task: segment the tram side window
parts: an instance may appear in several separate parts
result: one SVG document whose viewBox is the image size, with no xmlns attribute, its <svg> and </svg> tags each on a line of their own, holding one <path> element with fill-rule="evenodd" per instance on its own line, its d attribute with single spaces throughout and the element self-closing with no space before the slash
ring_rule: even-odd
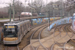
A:
<svg viewBox="0 0 75 50">
<path fill-rule="evenodd" d="M 29 25 L 28 24 L 27 22 L 27 29 Z"/>
<path fill-rule="evenodd" d="M 27 22 L 25 28 L 27 31 Z"/>
<path fill-rule="evenodd" d="M 24 31 L 25 29 L 25 23 L 24 25 Z"/>
<path fill-rule="evenodd" d="M 24 28 L 25 28 L 26 31 L 26 23 Z"/>
<path fill-rule="evenodd" d="M 30 26 L 30 21 L 29 23 L 29 28 Z"/>
<path fill-rule="evenodd" d="M 20 27 L 20 31 L 19 36 L 21 35 L 22 31 L 21 32 L 22 27 Z"/>
<path fill-rule="evenodd" d="M 23 34 L 24 32 L 24 23 L 23 25 Z"/>
<path fill-rule="evenodd" d="M 25 31 L 25 23 L 23 28 L 24 28 Z"/>
<path fill-rule="evenodd" d="M 23 34 L 23 25 L 22 28 L 22 33 L 20 34 Z"/>
<path fill-rule="evenodd" d="M 29 22 L 29 26 L 30 28 L 30 24 Z"/>
<path fill-rule="evenodd" d="M 28 28 L 29 26 L 29 24 L 27 23 Z"/>
<path fill-rule="evenodd" d="M 29 23 L 27 23 L 27 24 L 29 28 Z"/>
<path fill-rule="evenodd" d="M 22 26 L 22 35 L 23 33 L 23 24 Z"/>
<path fill-rule="evenodd" d="M 24 25 L 24 31 L 25 29 L 25 23 Z"/>
<path fill-rule="evenodd" d="M 22 33 L 22 25 L 21 27 L 21 35 Z"/>
<path fill-rule="evenodd" d="M 28 23 L 28 28 L 29 26 L 29 21 Z"/>
</svg>

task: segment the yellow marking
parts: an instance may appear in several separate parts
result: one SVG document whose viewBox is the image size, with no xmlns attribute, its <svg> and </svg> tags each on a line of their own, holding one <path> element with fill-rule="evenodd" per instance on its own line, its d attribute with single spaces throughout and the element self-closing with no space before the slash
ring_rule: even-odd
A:
<svg viewBox="0 0 75 50">
<path fill-rule="evenodd" d="M 6 37 L 7 38 L 3 38 L 3 40 L 8 41 L 14 41 L 19 39 L 15 37 L 16 38 L 12 38 Z"/>
<path fill-rule="evenodd" d="M 6 25 L 6 28 L 16 28 L 13 26 L 9 26 L 7 27 Z"/>
<path fill-rule="evenodd" d="M 37 25 L 37 23 L 34 23 L 34 25 Z"/>
</svg>

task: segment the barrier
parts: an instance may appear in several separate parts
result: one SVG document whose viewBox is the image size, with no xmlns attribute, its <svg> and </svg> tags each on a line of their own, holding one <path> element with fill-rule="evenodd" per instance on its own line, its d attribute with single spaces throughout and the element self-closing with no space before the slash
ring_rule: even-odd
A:
<svg viewBox="0 0 75 50">
<path fill-rule="evenodd" d="M 54 27 L 62 24 L 71 23 L 72 21 L 72 17 L 67 17 L 56 21 L 49 26 L 48 29 L 50 26 L 50 30 Z"/>
<path fill-rule="evenodd" d="M 32 21 L 33 25 L 35 25 L 40 24 L 44 22 L 47 22 L 49 20 L 48 16 L 47 18 L 44 18 L 32 19 L 33 23 Z M 50 21 L 52 21 L 56 18 L 56 19 L 60 19 L 60 17 L 51 17 L 50 16 Z"/>
</svg>

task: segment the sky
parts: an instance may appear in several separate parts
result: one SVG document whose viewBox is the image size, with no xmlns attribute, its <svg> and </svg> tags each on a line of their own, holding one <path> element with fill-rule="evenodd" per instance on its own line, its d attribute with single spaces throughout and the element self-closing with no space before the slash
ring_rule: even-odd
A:
<svg viewBox="0 0 75 50">
<path fill-rule="evenodd" d="M 10 5 L 7 3 L 12 3 L 13 0 L 0 0 L 0 8 L 2 8 Z M 29 2 L 33 1 L 35 0 L 15 0 L 17 1 L 21 1 L 24 5 L 25 3 L 25 1 L 27 1 L 26 4 Z M 45 4 L 46 3 L 50 3 L 49 2 L 53 1 L 54 2 L 59 0 L 43 0 Z M 47 1 L 48 2 L 46 2 L 46 1 Z"/>
</svg>

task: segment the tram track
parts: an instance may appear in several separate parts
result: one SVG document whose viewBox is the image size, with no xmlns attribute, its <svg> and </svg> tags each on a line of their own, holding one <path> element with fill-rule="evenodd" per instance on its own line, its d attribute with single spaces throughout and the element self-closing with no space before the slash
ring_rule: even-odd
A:
<svg viewBox="0 0 75 50">
<path fill-rule="evenodd" d="M 19 50 L 19 47 L 17 46 L 5 46 L 5 49 L 3 50 Z"/>
<path fill-rule="evenodd" d="M 68 43 L 64 42 L 63 43 L 61 42 L 57 42 L 62 40 L 60 39 L 62 39 L 68 35 L 68 32 L 71 32 L 73 34 L 71 31 L 70 26 L 72 25 L 68 24 L 64 24 L 62 25 L 56 26 L 52 29 L 54 29 L 54 32 L 50 34 L 53 34 L 55 36 L 48 38 L 50 39 L 46 39 L 46 40 L 42 42 L 41 39 L 41 35 L 42 31 L 47 27 L 45 26 L 41 26 L 34 31 L 33 30 L 30 42 L 30 50 L 39 50 L 41 46 L 44 50 L 52 50 L 54 49 L 50 49 L 56 45 L 60 46 L 58 47 L 64 47 L 60 49 L 65 50 L 64 46 Z M 48 48 L 44 45 L 42 44 L 44 43 L 48 40 L 50 40 L 50 41 L 52 42 L 54 41 L 52 41 L 51 41 L 51 40 L 52 39 L 57 38 L 60 34 L 60 38 L 56 40 L 54 40 L 55 42 Z M 33 44 L 38 42 L 39 43 L 37 47 L 36 48 Z M 62 32 L 66 33 L 62 36 L 61 37 L 62 33 L 61 35 Z M 36 39 L 38 40 L 31 42 L 31 40 L 35 40 Z M 71 37 L 70 37 L 68 38 L 73 38 Z M 57 31 L 57 35 L 56 33 Z M 68 30 L 67 31 L 67 29 L 68 29 Z M 35 37 L 35 35 L 36 35 L 36 36 Z M 70 34 L 70 36 L 71 36 L 71 35 Z M 30 38 L 30 37 L 29 36 L 29 38 Z"/>
<path fill-rule="evenodd" d="M 45 25 L 48 25 L 48 23 L 44 23 L 41 25 L 37 26 L 33 28 L 31 28 L 31 29 L 24 37 L 20 44 L 18 45 L 19 49 L 19 50 L 23 50 L 23 48 L 27 46 L 29 43 L 30 45 L 30 38 L 33 32 L 37 31 L 41 28 L 45 26 L 48 27 Z M 38 34 L 37 37 L 35 38 L 38 38 Z M 35 33 L 34 37 L 36 35 Z M 4 47 L 5 47 L 5 46 L 4 45 Z"/>
<path fill-rule="evenodd" d="M 23 48 L 27 46 L 29 43 L 30 45 L 30 38 L 32 34 L 34 31 L 47 25 L 49 23 L 44 23 L 41 25 L 37 26 L 33 28 L 31 28 L 30 32 L 27 33 L 24 37 L 20 44 L 19 43 L 17 47 L 13 46 L 9 46 L 7 45 L 8 46 L 2 45 L 4 47 L 1 49 L 5 50 L 23 50 Z M 3 49 L 3 48 L 4 48 L 5 49 Z M 11 49 L 11 48 L 12 48 L 13 49 Z M 14 48 L 15 48 L 16 49 L 14 49 Z"/>
<path fill-rule="evenodd" d="M 70 28 L 71 25 L 69 24 L 70 25 L 67 24 L 63 24 L 65 25 L 61 25 L 60 28 L 59 26 L 57 30 L 59 31 L 59 34 L 53 37 L 57 37 L 61 32 L 62 27 L 63 29 L 63 30 L 66 34 L 66 35 L 65 35 L 58 40 L 56 41 L 55 42 L 52 46 L 54 46 L 56 43 L 60 48 L 62 44 L 63 45 L 62 50 L 65 50 L 64 46 L 68 43 L 67 42 L 61 43 L 56 42 L 58 41 L 67 36 L 67 35 L 69 36 L 69 38 L 72 38 L 73 36 L 70 37 L 69 35 L 68 35 L 68 31 L 69 32 L 71 32 L 73 34 Z M 44 46 L 45 50 L 50 50 L 48 49 L 45 47 Z M 50 39 L 46 39 L 48 40 L 52 39 L 51 37 Z M 41 43 L 43 43 L 47 41 L 45 40 L 45 41 Z M 39 48 L 40 44 L 39 46 L 37 48 Z M 53 47 L 49 47 L 51 48 Z M 37 50 L 39 49 L 35 49 Z M 56 26 L 56 28 L 57 28 L 57 27 Z M 64 30 L 65 30 L 66 31 L 64 31 Z M 55 32 L 55 31 L 54 30 L 54 32 Z M 42 45 L 43 45 L 44 44 L 42 44 Z M 51 49 L 51 50 L 52 50 L 53 49 Z"/>
<path fill-rule="evenodd" d="M 32 32 L 32 34 L 30 38 L 30 44 L 31 44 L 31 48 L 34 50 L 32 44 L 35 43 L 35 42 L 32 43 L 31 42 L 32 39 L 41 39 L 41 36 L 38 35 L 41 34 L 40 32 L 42 32 L 46 27 L 48 27 L 49 24 L 48 23 L 40 27 L 39 28 Z M 38 40 L 41 43 L 40 40 Z M 37 42 L 37 41 L 36 42 Z"/>
<path fill-rule="evenodd" d="M 34 31 L 39 29 L 40 28 L 41 28 L 45 26 L 48 27 L 46 25 L 49 23 L 43 23 L 43 24 L 35 26 L 33 28 L 32 27 L 30 32 L 27 32 L 27 33 L 24 37 L 20 44 L 18 46 L 19 50 L 23 50 L 23 48 L 27 46 L 29 43 L 30 45 L 30 38 L 32 34 Z M 5 50 L 7 48 L 9 50 L 8 48 L 15 48 L 13 47 L 15 46 L 11 47 L 7 47 L 2 44 L 3 48 L 1 49 Z M 39 34 L 37 34 L 37 35 L 38 36 L 33 38 L 38 39 Z M 35 33 L 34 37 L 36 35 Z M 11 50 L 12 49 L 10 49 L 10 50 Z M 17 49 L 16 48 L 16 50 L 17 50 Z"/>
<path fill-rule="evenodd" d="M 28 39 L 28 41 L 31 41 L 31 39 L 38 39 L 38 36 L 39 34 L 37 32 L 39 32 L 39 31 L 42 27 L 47 27 L 48 26 L 48 23 L 42 25 L 33 29 L 29 33 L 27 33 L 26 37 Z M 23 50 L 23 48 L 25 48 L 26 46 L 24 46 L 21 50 Z M 36 37 L 33 37 L 33 36 L 36 36 Z M 38 35 L 36 36 L 36 34 Z M 29 44 L 31 44 L 31 42 Z M 35 34 L 35 35 L 34 35 Z"/>
<path fill-rule="evenodd" d="M 59 31 L 61 28 L 62 27 L 59 27 Z M 57 37 L 60 33 L 57 35 L 56 35 Z M 65 37 L 67 35 L 66 33 Z M 46 41 L 45 39 L 44 43 Z M 62 43 L 63 45 L 65 44 L 63 43 Z M 39 48 L 40 44 L 39 46 L 37 48 Z M 46 47 L 45 50 L 47 50 Z M 50 38 L 51 39 L 54 37 Z M 63 36 L 62 38 L 64 38 Z M 62 24 L 62 26 L 63 26 L 63 25 Z M 65 27 L 65 26 L 64 25 L 64 27 Z M 56 28 L 57 28 L 57 27 L 56 26 Z M 47 38 L 47 40 L 48 40 L 48 39 Z M 58 44 L 59 46 L 59 43 Z M 60 44 L 61 44 L 61 43 L 60 42 Z M 36 49 L 36 50 L 37 50 L 38 49 Z"/>
<path fill-rule="evenodd" d="M 31 48 L 33 48 L 32 44 L 34 44 L 30 42 L 32 39 L 38 39 L 39 44 L 40 42 L 40 45 L 37 45 L 39 46 L 31 50 L 38 50 L 40 46 L 41 46 L 45 49 L 43 50 L 49 50 L 49 49 L 45 47 L 42 43 L 46 42 L 46 39 L 45 41 L 43 42 L 40 41 L 41 39 L 41 34 L 44 29 L 48 26 L 48 24 L 44 24 L 44 25 L 39 26 L 33 29 L 25 35 L 23 42 L 23 47 L 22 44 L 19 44 L 18 47 L 20 49 L 17 49 L 17 47 L 15 47 L 16 50 L 23 50 L 23 48 L 27 46 L 29 44 L 31 44 Z M 55 28 L 53 33 L 50 34 L 54 34 L 54 37 L 52 37 L 49 39 L 47 39 L 48 40 L 53 39 L 53 38 L 58 36 L 61 35 L 62 30 L 61 32 L 62 29 L 65 33 L 66 31 L 66 35 L 63 37 L 59 39 L 60 40 L 66 36 L 67 35 L 68 35 L 67 31 L 68 32 L 74 33 L 70 31 L 72 31 L 72 30 L 68 28 L 72 25 L 64 24 L 66 25 L 60 25 L 59 27 L 57 26 L 53 28 Z M 55 42 L 58 44 L 56 45 L 62 46 L 60 44 L 62 43 L 59 43 L 57 42 L 58 40 Z M 14 47 L 8 47 L 7 46 L 8 50 L 10 50 L 10 48 L 14 48 Z M 56 29 L 59 33 L 55 35 Z M 34 43 L 38 42 L 36 40 L 36 42 L 34 42 Z M 64 44 L 62 42 L 63 46 Z M 70 38 L 72 38 L 71 36 Z M 67 27 L 67 25 L 68 25 L 68 26 Z M 24 44 L 25 43 L 27 44 Z M 50 48 L 51 48 L 51 47 L 50 46 Z M 13 49 L 11 49 L 11 50 L 12 50 Z"/>
<path fill-rule="evenodd" d="M 59 40 L 55 40 L 54 38 L 58 36 L 59 36 L 59 35 L 55 36 L 54 34 L 53 41 L 54 40 L 54 44 L 51 45 L 50 50 L 54 50 L 54 45 L 58 44 L 57 45 L 60 46 L 62 46 L 60 44 L 62 43 L 59 44 L 57 41 Z M 59 28 L 57 28 L 59 32 L 60 36 L 61 36 L 61 32 L 62 26 L 64 26 L 64 24 L 62 25 L 59 25 Z M 55 30 L 54 33 L 55 35 Z M 57 25 L 57 27 L 58 27 L 58 26 Z"/>
<path fill-rule="evenodd" d="M 38 48 L 37 46 L 35 50 L 39 50 L 38 49 L 41 45 L 45 50 L 49 49 L 45 47 L 44 46 L 41 42 L 40 40 L 41 40 L 40 36 L 41 38 L 41 34 L 43 30 L 43 28 L 39 33 L 39 37 L 38 35 L 39 39 L 38 38 L 40 45 L 38 45 Z M 37 42 L 32 42 L 35 43 Z"/>
<path fill-rule="evenodd" d="M 38 39 L 39 33 L 42 28 L 45 29 L 43 28 L 48 27 L 48 24 L 45 25 L 37 29 L 33 34 L 32 40 L 33 39 Z"/>
<path fill-rule="evenodd" d="M 66 35 L 61 38 L 58 40 L 57 41 L 58 41 L 67 36 L 68 35 L 70 39 L 72 38 L 74 34 L 71 30 L 70 27 L 72 25 L 65 25 L 65 27 L 63 27 L 63 31 L 66 32 Z M 63 48 L 62 49 L 62 50 L 66 50 L 64 47 L 66 44 L 68 43 L 66 42 L 64 43 L 62 43 L 64 45 Z M 71 38 L 68 34 L 68 32 L 71 32 L 72 34 Z M 60 45 L 59 44 L 62 44 L 60 43 L 57 42 L 57 45 L 62 46 Z M 56 43 L 52 45 L 53 47 Z M 53 50 L 52 48 L 51 50 Z"/>
<path fill-rule="evenodd" d="M 48 27 L 48 24 L 45 26 L 39 28 L 38 31 L 36 31 L 32 34 L 31 39 L 37 38 L 39 43 L 41 44 L 42 47 L 44 47 L 45 50 L 46 48 L 42 45 L 42 43 L 40 42 L 40 39 L 41 39 L 41 32 L 43 31 L 43 29 L 45 29 L 46 27 Z M 35 43 L 35 42 L 31 43 L 30 44 L 33 49 L 33 50 L 38 50 L 38 48 L 36 48 L 34 49 L 32 45 L 33 43 Z M 34 35 L 37 35 L 37 36 L 34 36 Z M 33 38 L 33 37 L 35 37 Z M 37 41 L 36 42 L 37 42 Z"/>
</svg>

